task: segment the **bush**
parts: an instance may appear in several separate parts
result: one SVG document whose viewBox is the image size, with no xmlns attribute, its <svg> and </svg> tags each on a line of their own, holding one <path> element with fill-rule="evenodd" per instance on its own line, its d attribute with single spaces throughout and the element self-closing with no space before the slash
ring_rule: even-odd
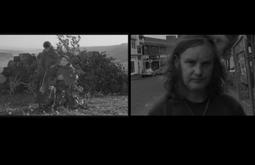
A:
<svg viewBox="0 0 255 165">
<path fill-rule="evenodd" d="M 127 93 L 127 89 L 125 89 L 125 84 L 127 84 L 128 78 L 127 73 L 126 75 L 123 69 L 123 68 L 120 64 L 116 64 L 113 62 L 113 58 L 106 57 L 106 55 L 102 53 L 96 52 L 87 52 L 83 51 L 85 52 L 81 52 L 78 56 L 80 60 L 80 67 L 84 72 L 85 73 L 80 76 L 79 80 L 79 84 L 83 87 L 85 92 L 89 92 L 93 94 L 98 92 L 102 92 L 103 94 L 122 93 Z"/>
<path fill-rule="evenodd" d="M 37 63 L 36 58 L 34 54 L 25 53 L 23 54 L 19 54 L 19 56 L 15 56 L 12 61 L 11 59 L 6 67 L 4 68 L 2 73 L 7 79 L 7 81 L 3 84 L 1 85 L 5 88 L 6 88 L 11 91 L 19 93 L 23 92 L 28 89 L 27 88 L 24 84 L 31 83 L 32 81 L 31 76 L 33 76 L 37 67 Z"/>
<path fill-rule="evenodd" d="M 80 68 L 81 72 L 78 81 L 78 85 L 83 86 L 83 92 L 86 93 L 97 94 L 95 93 L 110 94 L 128 94 L 128 76 L 125 72 L 122 65 L 114 63 L 112 58 L 107 57 L 105 54 L 97 52 L 88 52 L 84 51 L 76 56 L 72 56 L 71 60 L 75 67 L 76 68 Z M 32 91 L 38 90 L 40 85 L 40 78 L 37 76 L 41 76 L 37 72 L 38 65 L 37 60 L 39 57 L 38 55 L 37 59 L 35 55 L 26 53 L 15 57 L 13 60 L 9 61 L 8 66 L 3 69 L 3 75 L 8 79 L 5 83 L 1 85 L 3 89 L 8 89 L 8 90 L 16 93 L 20 93 L 28 91 L 31 93 L 36 94 Z"/>
</svg>

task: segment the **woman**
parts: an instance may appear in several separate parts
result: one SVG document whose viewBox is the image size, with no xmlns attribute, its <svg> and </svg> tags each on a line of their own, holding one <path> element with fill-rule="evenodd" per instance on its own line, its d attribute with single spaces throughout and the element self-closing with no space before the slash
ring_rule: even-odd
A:
<svg viewBox="0 0 255 165">
<path fill-rule="evenodd" d="M 224 94 L 225 71 L 220 61 L 218 51 L 214 41 L 209 36 L 195 35 L 189 35 L 181 38 L 169 59 L 165 85 L 167 92 L 166 96 L 158 103 L 154 107 L 148 115 L 161 116 L 206 116 L 239 115 L 245 115 L 241 106 L 235 99 L 228 95 Z"/>
</svg>

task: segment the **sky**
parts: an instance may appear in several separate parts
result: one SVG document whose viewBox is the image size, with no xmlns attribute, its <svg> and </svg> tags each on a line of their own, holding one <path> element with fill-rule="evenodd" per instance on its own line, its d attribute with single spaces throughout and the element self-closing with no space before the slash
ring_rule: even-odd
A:
<svg viewBox="0 0 255 165">
<path fill-rule="evenodd" d="M 43 42 L 48 41 L 50 41 L 53 45 L 55 48 L 57 41 L 58 43 L 57 36 L 55 35 L 0 35 L 0 48 L 3 49 L 15 48 L 20 49 L 18 48 L 29 49 L 42 49 L 43 47 Z M 116 45 L 124 43 L 128 43 L 128 35 L 81 35 L 80 46 L 101 46 Z"/>
</svg>

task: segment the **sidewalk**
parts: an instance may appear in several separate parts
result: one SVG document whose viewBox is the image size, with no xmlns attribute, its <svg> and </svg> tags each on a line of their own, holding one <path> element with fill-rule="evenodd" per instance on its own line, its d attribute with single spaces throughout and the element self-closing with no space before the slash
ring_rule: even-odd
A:
<svg viewBox="0 0 255 165">
<path fill-rule="evenodd" d="M 135 75 L 131 75 L 130 78 L 131 76 L 131 80 L 138 80 L 142 78 L 142 76 L 137 74 Z"/>
</svg>

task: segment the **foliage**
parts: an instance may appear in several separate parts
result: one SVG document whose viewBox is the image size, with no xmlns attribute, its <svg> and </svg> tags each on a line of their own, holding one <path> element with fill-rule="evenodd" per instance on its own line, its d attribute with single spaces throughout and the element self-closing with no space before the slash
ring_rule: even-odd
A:
<svg viewBox="0 0 255 165">
<path fill-rule="evenodd" d="M 59 61 L 60 63 L 64 56 L 68 60 L 68 64 L 64 66 L 59 66 L 48 70 L 46 76 L 46 81 L 55 81 L 59 76 L 62 77 L 69 92 L 79 94 L 83 91 L 82 95 L 91 94 L 110 94 L 114 93 L 123 94 L 123 93 L 127 94 L 128 81 L 128 77 L 121 64 L 115 63 L 113 58 L 108 58 L 105 52 L 90 52 L 84 51 L 80 52 L 79 47 L 80 36 L 66 35 L 57 35 L 59 41 L 57 45 L 56 53 L 60 56 Z M 5 83 L 1 85 L 2 89 L 8 89 L 10 94 L 26 92 L 35 96 L 37 95 L 42 82 L 42 78 L 45 73 L 45 69 L 40 69 L 40 62 L 44 56 L 43 52 L 37 56 L 27 53 L 16 56 L 9 63 L 7 67 L 3 71 L 3 75 L 8 79 Z M 46 64 L 53 63 L 51 59 L 46 59 L 44 63 Z"/>
<path fill-rule="evenodd" d="M 73 59 L 74 61 L 75 57 L 74 56 L 79 54 L 80 50 L 80 46 L 79 43 L 81 38 L 80 35 L 76 36 L 72 35 L 57 35 L 58 41 L 57 45 L 57 49 L 58 53 L 62 56 L 66 56 L 70 60 L 71 64 Z"/>
<path fill-rule="evenodd" d="M 14 60 L 9 61 L 8 66 L 3 69 L 3 73 L 2 73 L 7 79 L 7 81 L 2 85 L 9 89 L 9 93 L 12 95 L 16 92 L 21 93 L 19 92 L 24 92 L 27 88 L 26 89 L 26 84 L 30 84 L 33 83 L 32 78 L 31 78 L 34 74 L 35 71 L 37 67 L 37 63 L 36 58 L 34 54 L 25 53 L 23 54 L 19 54 L 19 56 L 15 56 L 14 59 Z"/>
<path fill-rule="evenodd" d="M 117 64 L 112 61 L 115 59 L 106 57 L 106 53 L 104 52 L 98 53 L 100 52 L 90 52 L 84 51 L 80 52 L 79 46 L 80 36 L 68 35 L 57 35 L 59 42 L 57 45 L 57 49 L 58 53 L 69 58 L 67 58 L 71 64 L 75 69 L 76 76 L 79 76 L 78 84 L 77 85 L 81 85 L 84 89 L 84 93 L 90 93 L 94 94 L 102 92 L 103 94 L 116 93 L 127 93 L 127 82 L 128 76 L 124 72 L 124 70 L 121 64 Z M 67 72 L 69 70 L 64 70 L 63 74 L 66 78 L 65 79 L 68 84 L 74 83 L 74 76 L 67 76 L 72 75 Z"/>
<path fill-rule="evenodd" d="M 83 74 L 83 72 L 79 66 L 79 59 L 77 56 L 80 52 L 80 47 L 79 43 L 81 38 L 79 34 L 78 36 L 72 35 L 57 35 L 58 41 L 59 41 L 57 44 L 57 51 L 59 55 L 66 58 L 71 65 L 72 66 L 68 68 L 70 69 L 65 69 L 61 70 L 62 74 L 67 78 L 69 78 L 65 81 L 72 84 L 76 81 L 75 80 L 76 75 Z M 72 72 L 72 76 L 71 77 L 71 72 Z M 69 74 L 70 76 L 68 76 Z"/>
<path fill-rule="evenodd" d="M 128 80 L 127 79 L 127 73 L 126 75 L 121 64 L 117 64 L 112 61 L 115 59 L 107 57 L 105 53 L 93 52 L 88 52 L 84 51 L 79 54 L 80 62 L 80 66 L 84 72 L 85 73 L 81 76 L 79 80 L 79 84 L 83 87 L 86 92 L 94 93 L 101 92 L 104 94 L 115 93 L 121 93 L 124 87 Z"/>
</svg>

